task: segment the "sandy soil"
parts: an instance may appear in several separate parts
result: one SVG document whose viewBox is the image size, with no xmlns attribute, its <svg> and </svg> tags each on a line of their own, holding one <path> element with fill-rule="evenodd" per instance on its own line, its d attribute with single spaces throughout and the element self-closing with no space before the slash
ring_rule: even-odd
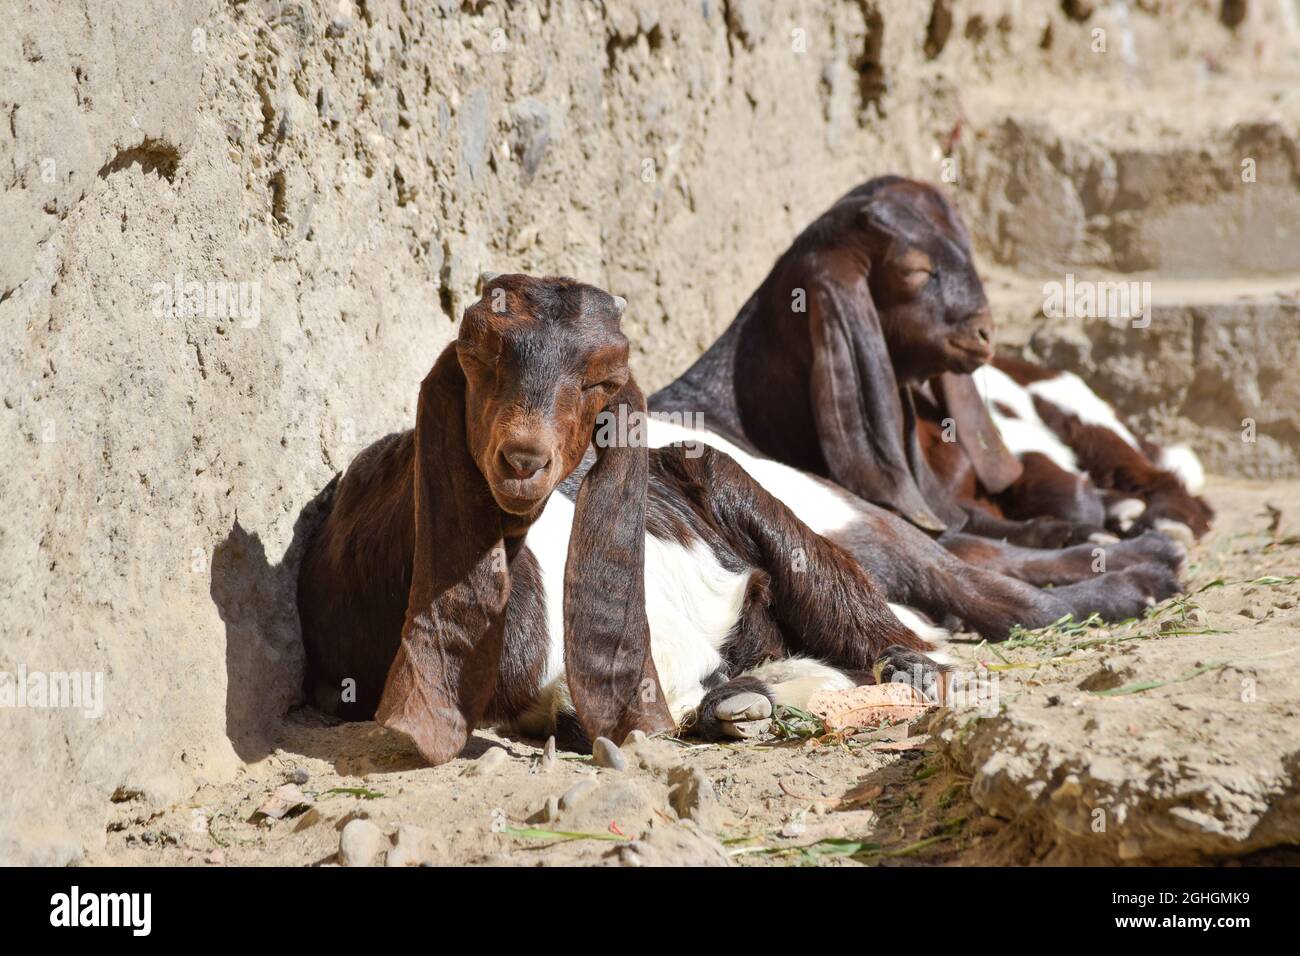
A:
<svg viewBox="0 0 1300 956">
<path fill-rule="evenodd" d="M 105 849 L 87 863 L 142 865 L 325 865 L 337 863 L 341 831 L 352 819 L 370 820 L 382 835 L 378 863 L 403 831 L 389 862 L 510 865 L 679 863 L 727 865 L 1096 862 L 1210 862 L 1251 854 L 1254 860 L 1286 859 L 1300 840 L 1296 784 L 1300 750 L 1300 509 L 1300 482 L 1264 484 L 1215 479 L 1208 493 L 1219 514 L 1216 530 L 1190 554 L 1187 594 L 1154 610 L 1148 619 L 1114 628 L 1059 629 L 1027 634 L 998 647 L 958 641 L 951 646 L 965 668 L 997 682 L 995 705 L 939 710 L 912 723 L 850 737 L 807 737 L 792 725 L 789 737 L 728 746 L 659 741 L 631 748 L 627 770 L 596 769 L 588 756 L 543 760 L 541 744 L 480 732 L 462 757 L 440 768 L 425 768 L 403 740 L 370 724 L 330 726 L 310 712 L 295 712 L 283 725 L 279 749 L 227 786 L 202 788 L 180 805 L 146 818 L 127 795 L 115 808 Z M 258 814 L 273 791 L 304 771 L 303 806 L 278 819 Z"/>
</svg>

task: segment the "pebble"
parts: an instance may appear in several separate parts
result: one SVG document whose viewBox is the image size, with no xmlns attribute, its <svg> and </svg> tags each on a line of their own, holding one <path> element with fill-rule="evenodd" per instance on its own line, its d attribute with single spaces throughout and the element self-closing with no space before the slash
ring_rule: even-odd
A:
<svg viewBox="0 0 1300 956">
<path fill-rule="evenodd" d="M 549 795 L 544 805 L 530 820 L 530 822 L 543 823 L 550 823 L 554 822 L 558 819 L 560 811 L 559 800 L 555 795 Z"/>
<path fill-rule="evenodd" d="M 293 768 L 286 776 L 287 782 L 300 786 L 304 785 L 309 781 L 310 775 L 306 769 L 302 768 Z"/>
<path fill-rule="evenodd" d="M 556 738 L 552 735 L 548 739 L 545 745 L 538 765 L 541 772 L 550 772 L 556 764 Z"/>
<path fill-rule="evenodd" d="M 597 787 L 597 782 L 591 778 L 585 778 L 573 784 L 560 798 L 558 804 L 559 809 L 566 810 L 573 808 L 586 796 Z"/>
<path fill-rule="evenodd" d="M 344 827 L 340 837 L 339 862 L 346 867 L 363 867 L 373 865 L 383 847 L 384 835 L 376 825 L 365 819 L 354 819 Z"/>
<path fill-rule="evenodd" d="M 627 765 L 626 758 L 620 749 L 609 739 L 604 737 L 597 737 L 593 746 L 593 762 L 595 766 L 618 771 L 626 770 Z"/>
<path fill-rule="evenodd" d="M 712 783 L 700 769 L 681 766 L 674 769 L 669 775 L 670 801 L 679 818 L 693 820 L 704 829 L 717 829 L 721 824 L 721 811 Z"/>
<path fill-rule="evenodd" d="M 431 842 L 432 836 L 429 831 L 416 826 L 404 824 L 399 826 L 393 840 L 393 847 L 388 853 L 385 863 L 387 867 L 412 866 L 421 865 L 428 861 L 431 855 Z"/>
<path fill-rule="evenodd" d="M 464 771 L 464 776 L 487 776 L 495 773 L 507 763 L 509 756 L 505 749 L 498 747 L 490 747 Z"/>
</svg>

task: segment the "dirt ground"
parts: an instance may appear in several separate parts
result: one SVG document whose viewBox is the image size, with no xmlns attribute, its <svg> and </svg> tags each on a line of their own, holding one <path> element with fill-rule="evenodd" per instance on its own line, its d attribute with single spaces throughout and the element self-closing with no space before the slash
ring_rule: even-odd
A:
<svg viewBox="0 0 1300 956">
<path fill-rule="evenodd" d="M 331 726 L 307 710 L 286 719 L 277 751 L 225 787 L 203 787 L 178 806 L 146 817 L 127 793 L 114 808 L 105 849 L 86 863 L 145 865 L 329 865 L 338 862 L 341 831 L 361 818 L 378 828 L 354 827 L 360 856 L 391 864 L 555 865 L 560 864 L 865 865 L 991 863 L 1296 861 L 1300 846 L 1300 581 L 1300 481 L 1263 484 L 1214 478 L 1208 494 L 1218 513 L 1215 530 L 1189 554 L 1186 594 L 1154 609 L 1147 619 L 1112 628 L 1061 627 L 1025 634 L 999 646 L 955 639 L 950 651 L 996 695 L 852 737 L 815 737 L 794 718 L 772 739 L 727 745 L 653 741 L 629 748 L 627 770 L 596 769 L 590 758 L 566 753 L 545 761 L 540 743 L 479 732 L 461 759 L 428 769 L 402 739 L 371 724 Z M 278 819 L 269 795 L 293 778 L 303 801 Z"/>
</svg>

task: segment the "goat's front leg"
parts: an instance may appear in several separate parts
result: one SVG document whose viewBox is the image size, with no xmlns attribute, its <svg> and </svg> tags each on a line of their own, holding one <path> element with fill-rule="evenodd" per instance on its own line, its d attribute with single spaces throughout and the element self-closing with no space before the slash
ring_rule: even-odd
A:
<svg viewBox="0 0 1300 956">
<path fill-rule="evenodd" d="M 1117 571 L 1143 563 L 1163 564 L 1177 571 L 1186 559 L 1186 549 L 1165 535 L 1150 533 L 1127 540 L 1088 544 L 1053 550 L 1021 547 L 1004 542 L 962 533 L 943 535 L 938 541 L 945 549 L 970 564 L 1038 586 L 1071 584 L 1087 580 L 1107 571 Z"/>
<path fill-rule="evenodd" d="M 742 559 L 769 575 L 771 611 L 790 652 L 813 655 L 843 668 L 869 671 L 888 648 L 896 645 L 923 652 L 932 648 L 897 619 L 890 610 L 883 594 L 860 564 L 842 548 L 812 531 L 784 504 L 765 490 L 730 457 L 707 446 L 694 458 L 680 448 L 660 449 L 651 462 L 665 480 L 674 484 L 700 516 Z"/>
<path fill-rule="evenodd" d="M 1093 535 L 1103 530 L 1100 525 L 1084 525 L 1054 516 L 1044 515 L 1022 520 L 995 517 L 975 506 L 963 506 L 969 519 L 962 530 L 969 534 L 1030 548 L 1056 549 L 1086 541 Z"/>
</svg>

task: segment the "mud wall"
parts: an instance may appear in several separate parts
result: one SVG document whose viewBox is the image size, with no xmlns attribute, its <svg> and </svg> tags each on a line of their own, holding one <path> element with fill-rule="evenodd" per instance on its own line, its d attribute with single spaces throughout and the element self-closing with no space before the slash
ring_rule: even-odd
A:
<svg viewBox="0 0 1300 956">
<path fill-rule="evenodd" d="M 296 702 L 300 659 L 292 589 L 306 503 L 368 441 L 412 421 L 416 388 L 484 269 L 573 274 L 626 296 L 639 373 L 649 387 L 666 382 L 724 326 L 790 237 L 836 196 L 868 176 L 894 171 L 940 180 L 946 158 L 959 153 L 968 171 L 950 184 L 969 214 L 982 213 L 998 177 L 965 152 L 995 104 L 1086 76 L 1134 88 L 1205 56 L 1257 72 L 1278 59 L 1289 12 L 1257 3 L 1244 22 L 1225 27 L 1218 3 L 1126 4 L 1114 41 L 1143 51 L 1141 63 L 1089 51 L 1095 24 L 1114 14 L 1085 5 L 987 0 L 960 2 L 526 0 L 522 2 L 183 0 L 159 6 L 138 0 L 7 1 L 0 43 L 0 398 L 0 600 L 4 600 L 0 670 L 36 686 L 71 672 L 102 676 L 102 715 L 90 716 L 93 678 L 81 707 L 0 707 L 0 861 L 73 862 L 102 838 L 115 801 L 142 815 L 267 754 L 274 721 Z M 1024 255 L 978 227 L 975 234 L 991 264 L 1015 268 Z"/>
</svg>

